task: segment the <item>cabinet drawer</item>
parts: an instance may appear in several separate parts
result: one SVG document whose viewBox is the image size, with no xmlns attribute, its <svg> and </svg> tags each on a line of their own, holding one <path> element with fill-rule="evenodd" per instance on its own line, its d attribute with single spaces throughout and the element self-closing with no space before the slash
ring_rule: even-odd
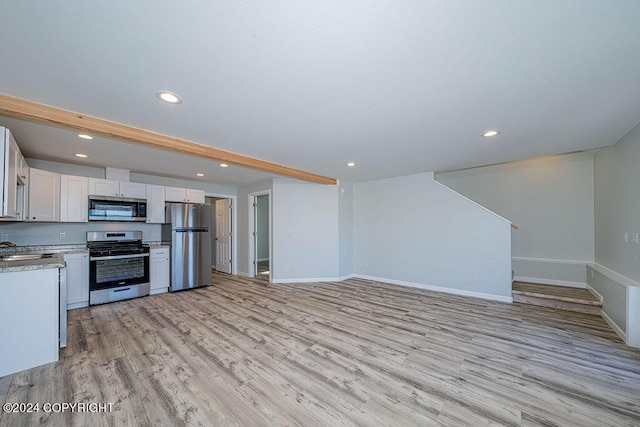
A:
<svg viewBox="0 0 640 427">
<path fill-rule="evenodd" d="M 159 248 L 157 249 L 151 249 L 150 252 L 150 257 L 153 258 L 165 257 L 169 256 L 170 250 L 169 248 Z"/>
</svg>

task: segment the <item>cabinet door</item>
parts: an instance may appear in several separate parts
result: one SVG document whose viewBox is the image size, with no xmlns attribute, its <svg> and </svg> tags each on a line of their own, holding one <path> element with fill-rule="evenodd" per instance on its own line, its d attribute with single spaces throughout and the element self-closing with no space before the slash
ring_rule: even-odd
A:
<svg viewBox="0 0 640 427">
<path fill-rule="evenodd" d="M 127 198 L 146 199 L 146 185 L 141 183 L 125 182 L 120 182 L 120 196 Z"/>
<path fill-rule="evenodd" d="M 60 199 L 60 175 L 56 173 L 30 168 L 29 173 L 29 221 L 58 222 L 60 213 L 59 205 Z"/>
<path fill-rule="evenodd" d="M 14 218 L 18 217 L 17 191 L 17 174 L 16 161 L 19 151 L 17 145 L 10 132 L 6 129 L 5 133 L 7 136 L 4 148 L 5 149 L 3 158 L 4 160 L 4 173 L 2 178 L 0 178 L 3 182 L 3 191 L 4 197 L 2 201 L 2 211 L 0 216 Z"/>
<path fill-rule="evenodd" d="M 187 189 L 186 194 L 187 202 L 191 203 L 200 204 L 204 204 L 205 202 L 205 192 L 202 190 L 191 189 Z"/>
<path fill-rule="evenodd" d="M 24 157 L 20 151 L 17 152 L 18 158 L 16 162 L 17 163 L 18 173 L 18 178 L 22 180 L 24 185 L 27 185 L 28 181 L 28 168 L 29 168 Z"/>
<path fill-rule="evenodd" d="M 87 222 L 88 216 L 88 178 L 75 176 L 61 175 L 60 194 L 60 222 Z"/>
<path fill-rule="evenodd" d="M 89 195 L 108 196 L 116 197 L 120 196 L 120 181 L 93 178 L 89 178 Z"/>
<path fill-rule="evenodd" d="M 89 298 L 89 257 L 88 253 L 75 253 L 64 255 L 67 271 L 67 309 L 73 309 L 88 306 Z"/>
<path fill-rule="evenodd" d="M 170 252 L 169 248 L 160 248 L 158 249 L 151 249 L 150 254 L 150 286 L 152 294 L 157 293 L 165 292 L 168 290 L 170 283 Z"/>
<path fill-rule="evenodd" d="M 186 202 L 186 188 L 169 187 L 165 187 L 165 200 L 168 202 L 176 202 L 181 203 Z"/>
<path fill-rule="evenodd" d="M 147 223 L 165 223 L 165 187 L 156 185 L 147 185 L 147 192 L 146 196 L 147 202 Z"/>
</svg>

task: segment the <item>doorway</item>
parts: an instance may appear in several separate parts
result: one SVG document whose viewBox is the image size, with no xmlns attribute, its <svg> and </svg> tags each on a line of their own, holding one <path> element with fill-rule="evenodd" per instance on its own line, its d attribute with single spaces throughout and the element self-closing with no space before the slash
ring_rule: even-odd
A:
<svg viewBox="0 0 640 427">
<path fill-rule="evenodd" d="M 211 238 L 211 259 L 212 269 L 221 272 L 231 274 L 233 271 L 233 232 L 233 206 L 232 199 L 228 198 L 214 197 L 206 197 L 206 204 L 211 205 L 211 223 L 212 227 Z"/>
<path fill-rule="evenodd" d="M 250 213 L 249 217 L 250 235 L 250 276 L 263 280 L 270 281 L 272 276 L 271 235 L 271 210 L 270 191 L 250 194 Z"/>
</svg>

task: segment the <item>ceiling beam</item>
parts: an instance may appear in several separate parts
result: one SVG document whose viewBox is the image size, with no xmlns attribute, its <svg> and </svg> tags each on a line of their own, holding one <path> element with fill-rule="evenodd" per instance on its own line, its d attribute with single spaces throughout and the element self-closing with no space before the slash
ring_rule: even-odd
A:
<svg viewBox="0 0 640 427">
<path fill-rule="evenodd" d="M 0 114 L 26 120 L 46 123 L 131 142 L 153 147 L 201 157 L 275 174 L 317 183 L 331 185 L 337 184 L 337 179 L 246 156 L 178 138 L 156 133 L 142 129 L 38 103 L 24 99 L 0 94 Z"/>
</svg>

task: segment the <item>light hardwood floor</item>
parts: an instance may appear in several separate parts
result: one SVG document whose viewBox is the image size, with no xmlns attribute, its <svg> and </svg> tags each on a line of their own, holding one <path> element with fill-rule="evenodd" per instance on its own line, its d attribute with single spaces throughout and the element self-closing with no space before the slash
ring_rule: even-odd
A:
<svg viewBox="0 0 640 427">
<path fill-rule="evenodd" d="M 640 426 L 640 351 L 626 347 L 600 317 L 518 304 L 500 303 L 354 279 L 339 283 L 270 285 L 258 280 L 215 273 L 216 286 L 70 311 L 69 345 L 61 361 L 0 379 L 0 402 L 75 402 L 114 403 L 114 412 L 103 414 L 81 413 L 0 414 L 0 425 L 122 426 L 131 425 L 246 425 L 395 425 L 493 425 Z"/>
</svg>

